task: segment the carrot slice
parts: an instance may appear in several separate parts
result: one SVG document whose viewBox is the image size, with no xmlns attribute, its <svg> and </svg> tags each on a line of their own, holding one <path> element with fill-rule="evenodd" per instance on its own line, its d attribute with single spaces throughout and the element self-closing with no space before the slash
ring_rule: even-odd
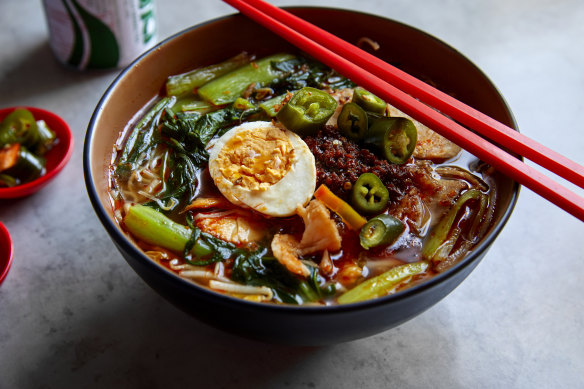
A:
<svg viewBox="0 0 584 389">
<path fill-rule="evenodd" d="M 331 210 L 340 216 L 345 223 L 352 229 L 358 232 L 364 224 L 366 224 L 367 220 L 356 212 L 350 205 L 338 197 L 333 193 L 330 190 L 326 185 L 322 184 L 314 193 L 314 197 L 321 201 Z"/>
<path fill-rule="evenodd" d="M 12 167 L 17 163 L 19 155 L 20 148 L 20 144 L 16 143 L 0 149 L 0 172 L 8 169 Z"/>
</svg>

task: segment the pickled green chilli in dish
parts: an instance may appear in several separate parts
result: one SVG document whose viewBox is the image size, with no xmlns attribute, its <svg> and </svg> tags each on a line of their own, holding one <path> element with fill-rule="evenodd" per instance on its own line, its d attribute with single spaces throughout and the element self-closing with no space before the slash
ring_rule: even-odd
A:
<svg viewBox="0 0 584 389">
<path fill-rule="evenodd" d="M 492 168 L 394 107 L 320 63 L 300 56 L 284 53 L 259 58 L 243 53 L 219 63 L 168 77 L 163 93 L 155 97 L 120 134 L 110 169 L 110 195 L 116 221 L 150 259 L 184 278 L 219 293 L 252 301 L 279 304 L 329 305 L 353 303 L 397 293 L 449 269 L 472 251 L 488 229 L 494 214 L 496 191 Z"/>
<path fill-rule="evenodd" d="M 18 108 L 6 116 L 0 123 L 0 187 L 12 187 L 33 181 L 46 173 L 46 162 L 43 156 L 57 143 L 57 136 L 48 126 L 44 120 L 36 120 L 31 112 L 24 108 Z"/>
</svg>

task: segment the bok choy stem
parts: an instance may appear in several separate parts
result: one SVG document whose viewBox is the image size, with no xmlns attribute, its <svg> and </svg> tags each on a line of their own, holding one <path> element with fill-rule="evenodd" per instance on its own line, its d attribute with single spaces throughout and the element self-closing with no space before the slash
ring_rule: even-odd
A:
<svg viewBox="0 0 584 389">
<path fill-rule="evenodd" d="M 201 266 L 225 260 L 244 251 L 238 249 L 230 243 L 203 232 L 191 223 L 190 228 L 175 222 L 160 212 L 150 207 L 136 204 L 130 207 L 123 220 L 125 227 L 137 238 L 150 244 L 182 254 L 187 262 L 194 265 Z"/>
<path fill-rule="evenodd" d="M 425 272 L 429 265 L 428 261 L 421 261 L 397 266 L 375 277 L 369 279 L 343 294 L 337 299 L 340 304 L 353 303 L 380 297 L 387 295 L 393 289 L 405 282 L 409 281 L 413 276 Z"/>
<path fill-rule="evenodd" d="M 182 74 L 169 77 L 166 83 L 166 91 L 168 96 L 177 96 L 192 92 L 197 88 L 214 79 L 220 76 L 238 68 L 250 62 L 251 58 L 249 54 L 243 52 L 223 62 L 194 70 L 187 73 Z"/>
<path fill-rule="evenodd" d="M 182 252 L 191 237 L 192 231 L 187 227 L 173 221 L 160 212 L 157 211 L 150 207 L 136 204 L 131 206 L 128 211 L 123 220 L 125 226 L 135 237 L 148 243 L 157 246 L 176 252 Z"/>
<path fill-rule="evenodd" d="M 252 83 L 262 84 L 268 84 L 286 75 L 287 74 L 273 67 L 271 63 L 276 63 L 295 58 L 289 54 L 275 54 L 243 66 L 209 82 L 198 89 L 199 96 L 205 100 L 217 105 L 221 105 L 234 102 Z"/>
</svg>

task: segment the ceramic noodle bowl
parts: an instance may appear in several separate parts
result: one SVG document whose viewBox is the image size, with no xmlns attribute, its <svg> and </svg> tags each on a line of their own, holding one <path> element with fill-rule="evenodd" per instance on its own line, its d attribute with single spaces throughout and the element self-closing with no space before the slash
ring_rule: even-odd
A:
<svg viewBox="0 0 584 389">
<path fill-rule="evenodd" d="M 136 114 L 157 97 L 168 76 L 220 62 L 243 51 L 255 54 L 258 58 L 277 53 L 300 53 L 285 41 L 241 15 L 231 15 L 195 26 L 167 39 L 139 58 L 122 72 L 107 90 L 98 104 L 89 125 L 84 146 L 84 173 L 89 196 L 98 217 L 125 260 L 156 292 L 187 313 L 212 326 L 251 338 L 272 342 L 307 345 L 331 344 L 369 336 L 394 327 L 420 314 L 446 296 L 467 277 L 485 255 L 510 216 L 517 197 L 519 185 L 495 171 L 492 176 L 497 188 L 493 218 L 485 234 L 464 258 L 448 269 L 425 281 L 391 295 L 350 304 L 316 305 L 302 305 L 259 303 L 221 294 L 183 278 L 149 258 L 120 226 L 115 217 L 109 193 L 111 166 L 115 159 L 114 146 L 128 123 L 136 120 Z M 373 54 L 416 76 L 429 81 L 469 105 L 515 129 L 515 122 L 503 98 L 485 75 L 466 58 L 443 42 L 421 31 L 395 21 L 353 11 L 316 8 L 289 8 L 291 12 L 355 44 L 365 37 L 379 43 L 380 48 Z"/>
</svg>

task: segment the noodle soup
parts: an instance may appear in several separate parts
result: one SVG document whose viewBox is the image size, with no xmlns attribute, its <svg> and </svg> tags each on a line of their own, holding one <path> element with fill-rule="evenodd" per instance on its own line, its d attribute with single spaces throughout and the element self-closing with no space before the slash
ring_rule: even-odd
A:
<svg viewBox="0 0 584 389">
<path fill-rule="evenodd" d="M 493 217 L 496 193 L 492 169 L 444 138 L 323 65 L 306 58 L 285 53 L 259 58 L 243 53 L 220 63 L 168 78 L 162 95 L 147 106 L 120 135 L 110 173 L 110 195 L 116 219 L 149 258 L 185 278 L 220 293 L 254 301 L 279 304 L 331 305 L 351 303 L 375 298 L 402 291 L 450 268 L 468 254 L 485 233 Z"/>
</svg>

